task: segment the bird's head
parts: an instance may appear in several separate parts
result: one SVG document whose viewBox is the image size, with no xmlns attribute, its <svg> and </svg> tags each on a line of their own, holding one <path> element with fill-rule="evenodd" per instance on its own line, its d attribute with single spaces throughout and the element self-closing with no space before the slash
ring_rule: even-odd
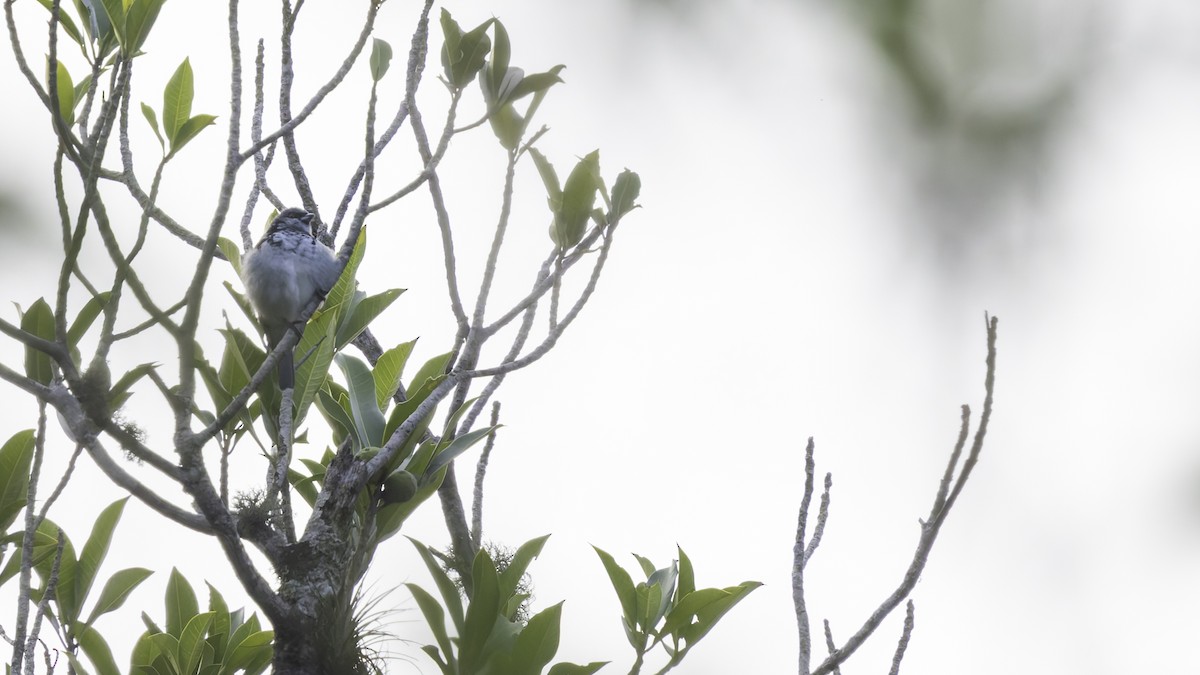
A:
<svg viewBox="0 0 1200 675">
<path fill-rule="evenodd" d="M 313 214 L 306 211 L 304 209 L 292 207 L 286 209 L 279 213 L 270 227 L 270 231 L 293 231 L 306 234 L 312 236 L 311 222 L 313 218 Z"/>
</svg>

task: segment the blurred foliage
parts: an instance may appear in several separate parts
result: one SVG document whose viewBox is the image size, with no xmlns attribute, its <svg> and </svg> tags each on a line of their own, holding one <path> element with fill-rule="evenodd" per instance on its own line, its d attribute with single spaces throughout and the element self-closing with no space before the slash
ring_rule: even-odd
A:
<svg viewBox="0 0 1200 675">
<path fill-rule="evenodd" d="M 847 0 L 842 6 L 875 55 L 893 89 L 887 93 L 900 99 L 913 144 L 900 158 L 918 167 L 912 174 L 926 191 L 922 223 L 933 227 L 935 236 L 955 249 L 989 230 L 1008 223 L 1000 217 L 1007 198 L 1037 196 L 1053 176 L 1053 164 L 1081 89 L 1086 83 L 1096 41 L 1097 10 L 1074 4 L 1068 7 L 1025 0 Z M 886 132 L 903 134 L 907 130 L 891 128 Z"/>
</svg>

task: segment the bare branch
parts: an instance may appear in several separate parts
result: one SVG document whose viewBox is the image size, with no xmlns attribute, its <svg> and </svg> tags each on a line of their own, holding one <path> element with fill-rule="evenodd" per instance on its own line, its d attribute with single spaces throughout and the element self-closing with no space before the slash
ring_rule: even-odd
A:
<svg viewBox="0 0 1200 675">
<path fill-rule="evenodd" d="M 806 565 L 820 544 L 823 534 L 828 516 L 828 510 L 830 501 L 832 482 L 832 474 L 827 472 L 824 481 L 824 489 L 821 498 L 816 526 L 804 552 L 803 560 L 803 564 Z"/>
<path fill-rule="evenodd" d="M 808 675 L 810 671 L 810 663 L 812 650 L 811 631 L 804 589 L 804 570 L 806 543 L 805 535 L 813 488 L 815 468 L 814 453 L 814 439 L 810 436 L 805 453 L 805 481 L 800 506 L 793 553 L 792 588 L 799 639 L 799 675 Z"/>
<path fill-rule="evenodd" d="M 471 538 L 476 547 L 481 546 L 482 536 L 483 502 L 483 487 L 489 460 L 495 443 L 496 434 L 494 430 L 488 436 L 487 440 L 477 463 L 472 504 L 472 519 Z M 492 407 L 491 426 L 496 427 L 499 420 L 500 402 L 494 402 Z"/>
<path fill-rule="evenodd" d="M 823 620 L 825 640 L 827 649 L 830 654 L 836 651 L 836 646 L 832 634 L 830 623 L 827 619 Z M 835 667 L 833 671 L 832 675 L 840 675 L 840 668 Z"/>
<path fill-rule="evenodd" d="M 948 496 L 944 497 L 941 485 L 935 497 L 929 520 L 921 523 L 921 534 L 911 562 L 898 586 L 871 615 L 862 626 L 836 653 L 832 654 L 814 671 L 812 675 L 824 675 L 853 654 L 874 632 L 895 607 L 909 595 L 916 584 L 928 560 L 928 556 L 953 505 L 968 479 L 982 449 L 984 437 L 991 414 L 994 388 L 997 327 L 996 317 L 985 317 L 987 324 L 987 370 L 985 378 L 985 398 L 982 413 L 971 450 L 954 480 Z M 959 440 L 948 464 L 948 469 L 952 474 L 958 460 L 964 432 L 960 432 Z M 969 422 L 968 413 L 964 407 L 964 425 Z"/>
<path fill-rule="evenodd" d="M 889 675 L 899 675 L 900 667 L 902 661 L 907 647 L 911 637 L 914 625 L 914 615 L 915 609 L 913 601 L 911 599 L 907 601 L 906 616 L 901 637 L 897 645 Z"/>
</svg>

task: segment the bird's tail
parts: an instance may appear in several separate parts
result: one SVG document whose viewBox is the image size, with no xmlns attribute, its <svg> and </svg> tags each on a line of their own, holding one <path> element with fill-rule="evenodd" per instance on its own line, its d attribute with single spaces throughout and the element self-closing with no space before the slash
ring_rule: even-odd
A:
<svg viewBox="0 0 1200 675">
<path fill-rule="evenodd" d="M 294 388 L 294 352 L 290 349 L 281 354 L 277 364 L 279 387 L 281 391 L 287 389 Z"/>
</svg>

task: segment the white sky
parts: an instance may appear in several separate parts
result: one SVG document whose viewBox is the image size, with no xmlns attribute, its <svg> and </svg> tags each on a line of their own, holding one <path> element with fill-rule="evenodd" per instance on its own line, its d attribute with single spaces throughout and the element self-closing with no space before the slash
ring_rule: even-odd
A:
<svg viewBox="0 0 1200 675">
<path fill-rule="evenodd" d="M 824 543 L 809 569 L 810 611 L 845 638 L 899 581 L 957 430 L 958 405 L 982 403 L 985 310 L 1000 317 L 998 401 L 983 459 L 940 539 L 915 595 L 917 625 L 903 671 L 926 673 L 1196 672 L 1194 606 L 1200 601 L 1200 452 L 1196 217 L 1200 92 L 1194 39 L 1200 14 L 1190 3 L 1154 0 L 1107 10 L 1090 79 L 1037 198 L 978 215 L 1001 228 L 949 271 L 918 225 L 940 207 L 915 186 L 917 169 L 881 132 L 880 76 L 839 15 L 806 3 L 711 3 L 694 14 L 630 13 L 617 3 L 496 2 L 451 5 L 464 26 L 500 16 L 513 39 L 513 63 L 532 71 L 569 66 L 538 115 L 552 130 L 539 145 L 564 175 L 573 159 L 599 146 L 606 177 L 631 167 L 643 177 L 642 208 L 623 224 L 598 294 L 553 353 L 501 389 L 505 426 L 489 472 L 486 524 L 490 537 L 513 546 L 546 532 L 555 533 L 533 571 L 539 609 L 566 598 L 561 660 L 614 660 L 604 672 L 625 672 L 632 659 L 620 627 L 617 604 L 590 543 L 632 566 L 631 550 L 665 564 L 679 542 L 692 558 L 701 587 L 764 581 L 675 671 L 685 675 L 795 672 L 796 643 L 789 575 L 805 438 L 816 436 L 818 471 L 834 471 L 833 511 Z M 198 81 L 194 110 L 222 116 L 169 168 L 162 203 L 196 230 L 210 215 L 228 112 L 222 13 L 169 2 L 135 76 L 136 98 L 158 106 L 162 86 L 182 57 L 190 56 Z M 7 122 L 0 125 L 0 187 L 20 197 L 25 217 L 0 260 L 13 303 L 52 294 L 57 227 L 50 197 L 50 132 L 9 57 L 0 60 Z M 385 344 L 420 338 L 418 358 L 444 352 L 452 334 L 428 198 L 419 195 L 373 219 L 363 288 L 409 288 L 376 326 Z M 159 570 L 119 613 L 100 626 L 125 664 L 140 609 L 158 618 L 167 571 L 177 565 L 198 588 L 209 579 L 234 603 L 240 592 L 214 541 L 190 536 L 131 502 L 105 571 L 139 565 Z M 470 290 L 495 218 L 502 158 L 486 126 L 454 143 L 443 171 Z M 327 218 L 333 211 L 360 142 L 367 69 L 360 63 L 341 97 L 299 142 Z M 546 214 L 536 173 L 525 167 L 495 307 L 523 292 L 545 248 Z M 298 102 L 339 62 L 360 11 L 312 5 L 298 33 Z M 81 543 L 98 508 L 121 495 L 86 462 L 52 514 Z M 157 233 L 145 264 L 166 298 L 191 272 L 190 252 Z M 372 575 L 379 588 L 428 579 L 405 541 L 385 544 Z M 390 3 L 378 32 L 398 53 L 386 83 L 399 88 L 414 3 Z M 900 615 L 843 672 L 885 672 L 900 628 Z M 377 195 L 407 181 L 415 163 L 405 140 L 379 168 Z M 405 533 L 440 547 L 446 536 L 433 501 L 408 524 Z M 402 609 L 393 628 L 403 639 L 424 641 L 418 614 L 402 589 L 389 597 Z M 426 124 L 435 129 L 443 98 L 434 51 L 424 88 Z M 144 343 L 113 354 L 125 366 L 158 359 L 173 378 L 169 352 Z M 393 673 L 436 672 L 413 645 L 399 644 Z M 131 122 L 146 184 L 153 166 L 155 143 L 139 117 Z M 274 9 L 258 24 L 248 8 L 243 45 L 249 62 L 257 35 L 271 35 Z M 9 429 L 33 426 L 32 406 L 8 391 Z M 137 398 L 128 411 L 168 453 L 166 424 L 138 417 Z M 41 33 L 45 12 L 31 2 L 17 4 L 25 26 Z M 243 489 L 262 475 L 246 445 Z M 23 37 L 31 61 L 40 58 L 39 33 Z M 51 449 L 51 475 L 65 462 L 66 445 Z M 132 221 L 134 210 L 115 190 L 108 197 Z M 215 286 L 207 302 L 228 309 L 225 292 Z M 384 114 L 399 98 L 394 88 L 382 94 Z M 473 474 L 473 463 L 460 465 L 460 483 Z M 222 319 L 211 312 L 211 346 Z M 10 342 L 8 365 L 21 364 Z"/>
</svg>

